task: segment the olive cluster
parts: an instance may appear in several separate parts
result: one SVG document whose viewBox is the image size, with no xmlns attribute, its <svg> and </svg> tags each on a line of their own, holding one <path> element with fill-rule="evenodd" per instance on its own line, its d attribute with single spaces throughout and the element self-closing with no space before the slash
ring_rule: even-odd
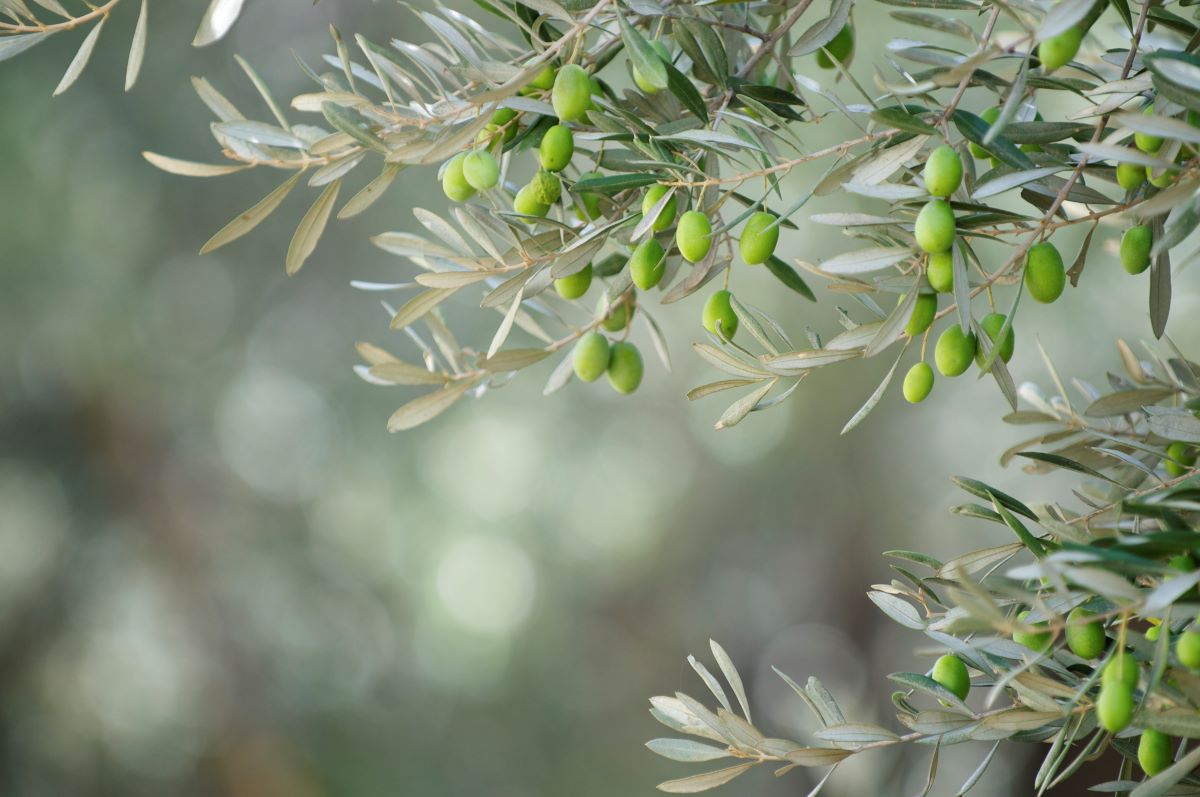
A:
<svg viewBox="0 0 1200 797">
<path fill-rule="evenodd" d="M 668 258 L 674 253 L 688 263 L 698 263 L 709 256 L 717 240 L 710 217 L 697 207 L 680 212 L 687 198 L 678 186 L 660 182 L 647 187 L 641 197 L 640 214 L 629 217 L 630 226 L 643 221 L 644 235 L 628 256 L 613 263 L 611 257 L 554 280 L 556 294 L 571 302 L 586 296 L 596 276 L 611 277 L 627 269 L 634 287 L 613 301 L 601 298 L 595 323 L 579 334 L 573 354 L 574 373 L 588 383 L 606 373 L 613 388 L 626 395 L 639 387 L 645 369 L 637 346 L 624 339 L 613 343 L 605 333 L 625 333 L 636 311 L 637 292 L 656 289 L 665 277 Z M 548 95 L 558 122 L 544 129 L 537 145 L 538 166 L 532 178 L 514 196 L 511 207 L 520 220 L 533 225 L 564 197 L 563 174 L 576 155 L 572 125 L 585 123 L 595 95 L 604 89 L 582 66 L 570 63 L 559 68 L 545 67 L 523 91 L 530 94 Z M 511 109 L 496 110 L 471 151 L 458 154 L 443 164 L 440 177 L 444 193 L 451 201 L 462 202 L 500 185 L 501 170 L 495 154 L 519 135 L 522 115 Z M 762 264 L 772 257 L 779 239 L 780 220 L 770 212 L 758 209 L 747 217 L 737 242 L 741 260 L 750 265 Z M 702 309 L 702 327 L 722 340 L 733 339 L 739 324 L 729 289 L 711 293 Z M 567 192 L 573 199 L 575 217 L 585 225 L 599 220 L 606 214 L 600 194 L 574 190 L 574 183 Z M 849 27 L 828 48 L 840 61 L 848 58 L 854 45 Z M 634 83 L 647 95 L 659 90 L 633 67 Z M 671 56 L 663 42 L 655 39 L 650 45 L 659 57 L 668 62 Z M 581 172 L 575 183 L 602 175 L 591 169 Z"/>
</svg>

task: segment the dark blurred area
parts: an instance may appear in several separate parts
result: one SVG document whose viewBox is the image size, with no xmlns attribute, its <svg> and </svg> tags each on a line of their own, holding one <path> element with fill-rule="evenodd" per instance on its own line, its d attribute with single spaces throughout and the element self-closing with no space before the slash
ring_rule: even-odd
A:
<svg viewBox="0 0 1200 797">
<path fill-rule="evenodd" d="M 714 376 L 688 349 L 699 338 L 699 300 L 662 309 L 676 370 L 651 362 L 645 386 L 632 400 L 580 384 L 543 399 L 548 364 L 410 434 L 388 436 L 386 417 L 415 393 L 363 384 L 352 372 L 355 341 L 368 340 L 413 360 L 412 343 L 388 327 L 377 296 L 351 290 L 350 279 L 407 280 L 413 268 L 370 246 L 367 236 L 386 230 L 417 231 L 413 203 L 442 204 L 432 172 L 407 171 L 391 194 L 361 218 L 333 225 L 301 274 L 285 278 L 282 256 L 312 193 L 298 192 L 253 235 L 202 259 L 200 244 L 284 178 L 277 171 L 198 181 L 161 174 L 140 157 L 143 150 L 212 163 L 220 157 L 187 77 L 202 74 L 251 115 L 268 115 L 232 56 L 244 55 L 284 99 L 308 88 L 292 52 L 315 64 L 330 49 L 327 28 L 424 40 L 408 9 L 388 3 L 252 1 L 229 39 L 203 51 L 188 47 L 202 10 L 151 6 L 150 44 L 140 85 L 128 96 L 121 89 L 135 8 L 122 8 L 108 25 L 86 74 L 65 97 L 49 98 L 83 34 L 65 33 L 0 66 L 0 420 L 0 794 L 10 797 L 78 795 L 505 795 L 652 795 L 655 782 L 697 770 L 658 759 L 640 745 L 666 732 L 647 715 L 649 695 L 705 691 L 684 660 L 718 638 L 742 668 L 760 724 L 774 734 L 807 740 L 814 723 L 771 666 L 798 678 L 821 676 L 853 718 L 889 723 L 888 671 L 926 668 L 921 640 L 888 622 L 864 596 L 869 584 L 888 580 L 886 547 L 952 554 L 1005 541 L 995 528 L 946 515 L 958 498 L 947 477 L 964 472 L 1040 501 L 1058 484 L 1000 468 L 995 457 L 1018 437 L 998 421 L 1006 406 L 993 384 L 964 377 L 918 408 L 905 407 L 894 389 L 864 426 L 844 438 L 837 433 L 890 366 L 882 358 L 816 374 L 784 405 L 717 434 L 720 398 L 689 405 L 682 394 Z M 1055 314 L 1031 312 L 1012 367 L 1016 378 L 1046 381 L 1034 340 L 1099 380 L 1116 350 L 1080 344 L 1092 318 L 1135 340 L 1147 333 L 1143 305 L 1104 287 L 1116 263 L 1103 260 Z M 883 752 L 842 767 L 825 794 L 919 793 L 929 750 Z M 737 287 L 802 338 L 805 324 L 833 335 L 835 296 L 815 306 L 779 291 L 768 273 L 739 272 Z M 788 254 L 815 261 L 847 247 L 837 231 L 805 223 L 784 241 Z M 977 795 L 1025 794 L 1032 773 L 1023 757 L 997 759 Z M 799 770 L 778 781 L 757 770 L 723 791 L 769 795 L 806 793 L 816 779 Z M 987 744 L 943 750 L 939 793 L 952 793 L 985 755 Z M 461 300 L 445 310 L 461 337 L 485 348 L 497 321 Z M 1194 298 L 1175 300 L 1181 331 L 1194 333 Z M 866 202 L 835 196 L 810 212 Z"/>
</svg>

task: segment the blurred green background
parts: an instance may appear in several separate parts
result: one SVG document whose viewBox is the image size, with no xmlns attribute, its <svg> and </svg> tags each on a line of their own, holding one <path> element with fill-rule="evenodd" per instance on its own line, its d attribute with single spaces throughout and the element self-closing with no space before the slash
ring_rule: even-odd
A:
<svg viewBox="0 0 1200 797">
<path fill-rule="evenodd" d="M 188 47 L 201 12 L 151 4 L 151 39 L 141 83 L 131 96 L 120 92 L 134 8 L 122 8 L 107 27 L 87 75 L 62 99 L 49 96 L 83 34 L 63 34 L 0 67 L 0 669 L 0 793 L 7 795 L 505 795 L 652 795 L 655 782 L 696 771 L 652 756 L 640 743 L 665 732 L 646 713 L 649 695 L 704 691 L 684 659 L 717 637 L 743 669 L 760 724 L 775 734 L 806 739 L 813 720 L 769 667 L 823 678 L 854 718 L 889 722 L 888 671 L 926 668 L 919 639 L 888 622 L 864 596 L 868 585 L 890 578 L 881 549 L 914 548 L 943 556 L 1005 541 L 998 529 L 946 514 L 961 499 L 947 477 L 968 473 L 1038 501 L 1069 481 L 1035 480 L 995 460 L 1021 433 L 999 422 L 1006 405 L 990 380 L 942 380 L 926 405 L 908 408 L 894 387 L 868 422 L 844 438 L 838 432 L 891 365 L 884 358 L 837 367 L 809 378 L 787 403 L 720 434 L 710 427 L 725 405 L 719 397 L 689 405 L 683 393 L 717 377 L 688 350 L 700 338 L 700 298 L 660 310 L 676 363 L 668 374 L 650 357 L 648 379 L 633 399 L 577 383 L 547 399 L 540 392 L 552 362 L 401 437 L 384 432 L 387 415 L 414 393 L 364 384 L 353 373 L 355 341 L 369 340 L 413 360 L 412 344 L 388 329 L 378 296 L 351 290 L 350 279 L 408 280 L 413 268 L 370 246 L 367 236 L 387 230 L 420 231 L 410 208 L 443 206 L 432 170 L 405 172 L 388 197 L 359 219 L 334 224 L 300 275 L 285 278 L 282 255 L 312 192 L 298 192 L 254 234 L 202 260 L 196 253 L 210 234 L 281 181 L 276 171 L 197 181 L 161 174 L 140 158 L 142 149 L 205 162 L 220 159 L 187 76 L 204 75 L 245 110 L 267 115 L 231 56 L 245 55 L 283 98 L 308 88 L 291 51 L 313 63 L 329 49 L 327 28 L 424 39 L 406 9 L 386 3 L 252 1 L 229 39 L 203 51 Z M 1117 362 L 1112 337 L 1148 338 L 1144 281 L 1122 275 L 1110 250 L 1120 230 L 1103 227 L 1081 286 L 1053 308 L 1025 307 L 1013 376 L 1048 383 L 1034 340 L 1076 375 L 1099 382 Z M 925 780 L 925 751 L 882 752 L 843 767 L 826 794 L 917 793 Z M 834 296 L 815 306 L 781 290 L 764 270 L 737 269 L 733 287 L 804 339 L 804 325 L 834 335 Z M 868 201 L 838 195 L 812 203 L 784 239 L 785 254 L 814 261 L 852 247 L 836 229 L 806 223 L 808 212 L 873 207 Z M 1024 794 L 1034 760 L 1015 755 L 994 765 L 978 795 Z M 464 343 L 484 348 L 500 316 L 484 316 L 464 298 L 445 310 Z M 805 794 L 811 774 L 798 771 L 777 782 L 764 769 L 723 789 L 730 794 Z M 943 755 L 941 793 L 952 793 L 987 750 L 973 744 Z M 1196 301 L 1180 275 L 1171 333 L 1195 340 Z M 807 132 L 815 147 L 848 129 L 834 120 Z M 860 24 L 860 52 L 878 51 L 884 31 Z M 800 191 L 817 171 L 792 176 L 789 190 Z M 1069 263 L 1079 238 L 1060 236 Z"/>
</svg>

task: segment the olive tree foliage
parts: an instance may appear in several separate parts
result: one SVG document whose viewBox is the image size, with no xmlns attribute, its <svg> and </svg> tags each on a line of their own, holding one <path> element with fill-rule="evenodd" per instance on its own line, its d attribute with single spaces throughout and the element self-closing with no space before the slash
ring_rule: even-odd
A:
<svg viewBox="0 0 1200 797">
<path fill-rule="evenodd" d="M 845 424 L 848 431 L 871 413 L 908 357 L 901 393 L 921 402 L 939 379 L 975 372 L 992 377 L 1012 409 L 1005 422 L 1042 428 L 1001 456 L 1034 472 L 1071 470 L 1085 481 L 1062 502 L 1033 506 L 972 479 L 955 480 L 971 498 L 954 513 L 1010 532 L 1014 541 L 942 560 L 920 552 L 890 551 L 896 578 L 868 593 L 881 610 L 943 654 L 929 671 L 892 674 L 899 731 L 847 719 L 820 681 L 789 682 L 818 725 L 809 744 L 772 737 L 754 725 L 742 681 L 723 648 L 711 647 L 726 686 L 697 659 L 689 659 L 716 701 L 714 709 L 685 694 L 652 699 L 653 716 L 683 737 L 651 741 L 654 752 L 692 765 L 732 758 L 733 762 L 659 785 L 667 792 L 698 792 L 721 785 L 756 767 L 828 767 L 825 783 L 844 759 L 901 743 L 930 749 L 930 789 L 949 746 L 991 743 L 962 795 L 981 779 L 1001 742 L 1038 744 L 1046 753 L 1034 786 L 1044 792 L 1113 747 L 1125 761 L 1097 790 L 1135 795 L 1200 794 L 1200 752 L 1185 741 L 1200 735 L 1200 646 L 1197 542 L 1200 370 L 1167 335 L 1172 263 L 1192 257 L 1200 207 L 1200 33 L 1185 3 L 1114 0 L 800 0 L 796 2 L 673 2 L 669 0 L 478 0 L 475 16 L 432 4 L 412 11 L 430 33 L 425 43 L 334 34 L 331 53 L 300 64 L 311 89 L 282 104 L 246 61 L 239 61 L 266 106 L 261 119 L 248 117 L 211 83 L 195 80 L 224 162 L 211 163 L 146 152 L 149 162 L 179 176 L 216 177 L 257 168 L 278 169 L 287 179 L 210 238 L 205 253 L 250 233 L 295 190 L 314 190 L 284 259 L 288 273 L 299 272 L 330 222 L 359 216 L 390 189 L 443 190 L 451 205 L 413 211 L 426 233 L 382 232 L 371 240 L 407 263 L 412 281 L 356 287 L 400 297 L 383 304 L 414 353 L 407 359 L 375 344 L 358 344 L 367 382 L 419 390 L 389 420 L 391 431 L 410 429 L 555 357 L 544 392 L 604 376 L 619 393 L 635 392 L 646 366 L 628 331 L 641 324 L 668 368 L 667 345 L 654 316 L 690 299 L 707 335 L 692 347 L 721 376 L 690 391 L 691 400 L 732 391 L 737 397 L 716 421 L 720 430 L 785 400 L 811 372 L 853 359 L 879 359 L 882 382 Z M 1016 352 L 1016 321 L 1087 278 L 1146 295 L 1154 346 L 1116 345 L 1122 366 L 1103 389 L 1062 376 L 1043 351 L 1020 349 L 1045 361 L 1053 389 L 1014 385 L 1005 364 Z M 0 0 L 0 59 L 17 54 L 50 34 L 90 29 L 60 88 L 78 77 L 116 0 L 72 15 L 55 0 Z M 737 291 L 740 273 L 762 266 L 796 302 L 817 301 L 808 279 L 844 300 L 834 330 L 791 330 Z M 811 198 L 842 196 L 855 209 L 807 217 L 845 234 L 845 250 L 818 263 L 785 261 L 774 251 Z M 898 37 L 866 64 L 854 58 L 853 14 L 942 34 L 957 47 Z M 441 313 L 446 302 L 476 303 L 496 325 L 490 338 L 462 344 Z M 242 0 L 213 0 L 196 43 L 218 39 L 235 21 Z M 858 131 L 850 139 L 814 148 L 809 131 L 827 117 L 843 119 Z M 143 0 L 130 59 L 131 86 L 144 51 L 146 4 Z M 1055 234 L 1084 227 L 1080 250 L 1064 261 Z M 1094 242 L 1120 232 L 1120 269 Z M 801 165 L 822 175 L 800 188 L 784 179 Z"/>
</svg>

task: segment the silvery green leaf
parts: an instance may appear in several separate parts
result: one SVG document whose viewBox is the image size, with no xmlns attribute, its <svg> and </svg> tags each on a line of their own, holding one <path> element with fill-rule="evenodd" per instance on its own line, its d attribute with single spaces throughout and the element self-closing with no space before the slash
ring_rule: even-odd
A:
<svg viewBox="0 0 1200 797">
<path fill-rule="evenodd" d="M 391 320 L 390 329 L 400 329 L 406 327 L 423 317 L 439 304 L 454 294 L 458 288 L 431 288 L 415 296 L 399 308 Z"/>
<path fill-rule="evenodd" d="M 50 34 L 42 32 L 37 32 L 0 37 L 0 61 L 14 57 L 37 44 Z"/>
<path fill-rule="evenodd" d="M 859 410 L 850 418 L 841 431 L 843 435 L 852 430 L 866 418 L 882 398 L 893 378 L 900 362 L 907 350 L 906 345 L 898 355 L 896 359 L 884 378 L 872 394 Z"/>
<path fill-rule="evenodd" d="M 913 256 L 912 250 L 906 247 L 873 247 L 835 256 L 821 263 L 820 268 L 824 272 L 840 276 L 848 276 L 859 275 L 882 270 Z"/>
<path fill-rule="evenodd" d="M 833 0 L 829 16 L 818 21 L 797 38 L 796 42 L 789 52 L 789 56 L 799 56 L 811 54 L 816 52 L 833 40 L 847 23 L 852 5 L 852 0 Z"/>
<path fill-rule="evenodd" d="M 868 597 L 886 614 L 897 623 L 914 630 L 925 630 L 926 622 L 922 619 L 918 611 L 908 602 L 897 596 L 875 590 L 868 593 Z"/>
<path fill-rule="evenodd" d="M 713 427 L 718 431 L 735 426 L 757 407 L 777 382 L 777 378 L 763 381 L 762 385 L 729 406 Z"/>
<path fill-rule="evenodd" d="M 146 151 L 142 153 L 144 158 L 153 165 L 163 171 L 173 174 L 192 177 L 210 177 L 221 176 L 238 172 L 250 167 L 246 164 L 237 163 L 231 164 L 210 164 L 198 163 L 176 159 Z"/>
<path fill-rule="evenodd" d="M 70 88 L 86 68 L 107 18 L 102 18 L 91 30 L 82 43 L 69 65 L 60 82 L 53 93 L 54 96 L 58 96 Z M 4 40 L 0 40 L 1 47 Z"/>
<path fill-rule="evenodd" d="M 728 768 L 661 783 L 656 786 L 659 790 L 670 793 L 696 793 L 706 791 L 725 784 L 752 768 L 756 762 L 736 765 Z"/>
<path fill-rule="evenodd" d="M 124 91 L 129 92 L 136 84 L 144 59 L 147 38 L 148 20 L 148 0 L 142 0 L 127 62 Z"/>
<path fill-rule="evenodd" d="M 833 748 L 810 747 L 791 750 L 785 756 L 790 763 L 803 767 L 816 767 L 831 766 L 852 755 L 852 751 Z"/>
<path fill-rule="evenodd" d="M 729 757 L 730 753 L 728 749 L 720 748 L 692 740 L 668 738 L 658 738 L 646 743 L 647 748 L 659 755 L 674 761 L 687 762 L 704 762 Z"/>
<path fill-rule="evenodd" d="M 955 719 L 962 720 L 961 713 L 972 714 L 971 709 L 956 695 L 928 676 L 911 672 L 898 672 L 887 675 L 888 679 L 904 687 L 916 690 L 935 697 L 947 707 L 957 709 L 959 713 L 951 714 Z"/>
<path fill-rule="evenodd" d="M 738 701 L 746 720 L 751 722 L 751 717 L 747 698 L 741 677 L 732 660 L 722 646 L 714 640 L 710 640 L 710 648 L 722 672 L 733 691 Z"/>
<path fill-rule="evenodd" d="M 834 743 L 855 746 L 877 742 L 896 741 L 899 737 L 893 732 L 880 726 L 869 723 L 847 723 L 827 727 L 813 732 L 816 738 Z"/>
<path fill-rule="evenodd" d="M 341 184 L 341 180 L 334 180 L 325 189 L 303 217 L 294 234 L 288 249 L 286 260 L 286 270 L 289 275 L 295 275 L 315 249 L 326 226 L 337 199 Z"/>
<path fill-rule="evenodd" d="M 919 135 L 908 140 L 885 149 L 861 163 L 852 174 L 852 182 L 865 185 L 876 185 L 885 181 L 916 155 L 923 147 L 930 137 Z"/>
<path fill-rule="evenodd" d="M 548 357 L 551 352 L 541 348 L 523 348 L 500 351 L 494 355 L 483 358 L 480 362 L 480 366 L 493 373 L 501 373 L 517 371 L 535 364 Z"/>
<path fill-rule="evenodd" d="M 1037 31 L 1036 39 L 1040 42 L 1064 32 L 1084 19 L 1094 4 L 1094 0 L 1058 0 L 1043 20 Z"/>
<path fill-rule="evenodd" d="M 1200 419 L 1190 412 L 1181 408 L 1165 407 L 1148 407 L 1144 408 L 1148 414 L 1147 422 L 1151 430 L 1162 437 L 1172 440 L 1180 440 L 1185 442 L 1200 443 Z"/>
<path fill-rule="evenodd" d="M 212 0 L 202 20 L 192 45 L 199 47 L 209 45 L 223 38 L 233 26 L 242 10 L 244 0 Z"/>
<path fill-rule="evenodd" d="M 414 428 L 440 415 L 460 399 L 476 383 L 472 380 L 463 380 L 413 400 L 397 409 L 388 422 L 388 431 L 393 433 Z"/>
<path fill-rule="evenodd" d="M 249 233 L 278 207 L 303 175 L 303 171 L 298 171 L 251 208 L 234 219 L 205 243 L 200 252 L 203 256 Z"/>
<path fill-rule="evenodd" d="M 307 147 L 306 142 L 290 132 L 278 127 L 261 122 L 242 120 L 214 123 L 212 127 L 215 132 L 231 138 L 255 144 L 267 146 L 303 150 Z"/>
<path fill-rule="evenodd" d="M 400 385 L 419 385 L 444 384 L 451 380 L 444 374 L 430 371 L 426 368 L 392 358 L 390 360 L 372 365 L 369 370 L 370 375 L 389 384 Z"/>
<path fill-rule="evenodd" d="M 977 183 L 972 194 L 972 199 L 977 201 L 1024 185 L 1068 168 L 1067 166 L 1050 166 L 1025 170 L 1008 172 L 982 183 Z"/>
</svg>

